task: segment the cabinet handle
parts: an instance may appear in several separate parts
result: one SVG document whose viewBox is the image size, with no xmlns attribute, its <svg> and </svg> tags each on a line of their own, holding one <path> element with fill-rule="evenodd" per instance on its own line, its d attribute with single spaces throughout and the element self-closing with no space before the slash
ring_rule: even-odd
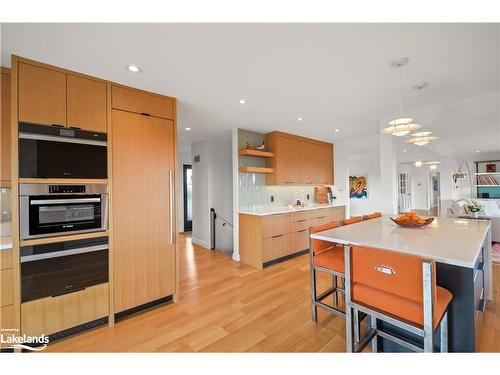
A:
<svg viewBox="0 0 500 375">
<path fill-rule="evenodd" d="M 141 115 L 146 116 L 150 116 L 150 114 L 145 112 L 141 112 Z"/>
<path fill-rule="evenodd" d="M 169 170 L 169 216 L 170 242 L 171 244 L 175 244 L 175 238 L 173 221 L 174 219 L 174 210 L 173 205 L 174 205 L 173 180 L 173 175 L 172 170 Z"/>
<path fill-rule="evenodd" d="M 307 231 L 307 229 L 303 229 L 303 230 L 298 231 L 298 233 Z"/>
<path fill-rule="evenodd" d="M 69 289 L 66 291 L 59 293 L 56 294 L 51 296 L 53 298 L 60 296 L 77 292 L 82 291 L 86 289 L 85 287 L 81 287 L 79 288 Z"/>
<path fill-rule="evenodd" d="M 81 130 L 81 128 L 80 127 L 70 126 L 69 127 L 70 129 Z"/>
<path fill-rule="evenodd" d="M 276 235 L 274 236 L 270 237 L 272 238 L 278 238 L 284 236 L 282 235 Z"/>
<path fill-rule="evenodd" d="M 303 219 L 301 220 L 296 221 L 299 223 L 307 221 L 307 219 Z"/>
<path fill-rule="evenodd" d="M 51 124 L 51 126 L 60 128 L 64 128 L 65 126 L 57 124 Z"/>
<path fill-rule="evenodd" d="M 327 216 L 319 216 L 321 217 L 317 217 L 317 219 L 323 219 Z"/>
</svg>

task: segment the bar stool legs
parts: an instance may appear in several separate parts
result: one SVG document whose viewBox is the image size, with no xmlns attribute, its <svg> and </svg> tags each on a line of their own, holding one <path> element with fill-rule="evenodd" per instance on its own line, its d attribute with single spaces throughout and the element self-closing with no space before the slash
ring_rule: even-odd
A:
<svg viewBox="0 0 500 375">
<path fill-rule="evenodd" d="M 447 313 L 446 311 L 440 323 L 440 352 L 445 353 L 449 352 L 448 351 L 448 322 Z"/>
<path fill-rule="evenodd" d="M 376 332 L 377 328 L 377 320 L 375 317 L 371 316 L 369 318 L 369 329 L 374 329 Z M 376 335 L 372 340 L 371 345 L 371 349 L 374 353 L 378 352 L 378 339 Z"/>
<path fill-rule="evenodd" d="M 333 305 L 336 307 L 338 307 L 338 295 L 337 290 L 338 286 L 337 281 L 337 276 L 335 275 L 333 275 L 333 287 L 335 291 L 334 290 L 333 297 Z"/>
<path fill-rule="evenodd" d="M 314 323 L 317 323 L 317 307 L 315 303 L 317 293 L 316 282 L 316 271 L 312 266 L 311 269 L 311 274 L 310 278 L 311 282 L 311 302 L 312 314 L 311 318 Z"/>
</svg>

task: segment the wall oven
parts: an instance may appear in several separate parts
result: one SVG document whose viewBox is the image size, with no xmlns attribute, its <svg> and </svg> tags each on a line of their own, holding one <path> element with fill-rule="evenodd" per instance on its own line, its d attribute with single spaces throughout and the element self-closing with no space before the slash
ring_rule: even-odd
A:
<svg viewBox="0 0 500 375">
<path fill-rule="evenodd" d="M 108 230 L 108 197 L 106 184 L 87 184 L 81 185 L 57 184 L 20 184 L 20 236 L 22 240 L 71 234 L 102 231 Z"/>
<path fill-rule="evenodd" d="M 21 247 L 20 251 L 21 257 L 21 303 L 46 297 L 53 297 L 83 290 L 88 287 L 108 282 L 108 238 L 103 236 L 98 238 L 59 242 L 55 243 Z"/>
<path fill-rule="evenodd" d="M 60 178 L 107 179 L 107 135 L 103 133 L 93 132 L 72 128 L 65 128 L 58 126 L 49 126 L 24 123 L 19 123 L 19 178 Z"/>
</svg>

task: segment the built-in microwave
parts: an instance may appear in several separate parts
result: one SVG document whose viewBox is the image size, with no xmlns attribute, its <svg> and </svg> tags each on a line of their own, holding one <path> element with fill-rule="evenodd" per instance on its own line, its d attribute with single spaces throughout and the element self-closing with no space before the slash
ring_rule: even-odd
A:
<svg viewBox="0 0 500 375">
<path fill-rule="evenodd" d="M 20 184 L 20 236 L 22 240 L 71 234 L 103 231 L 107 230 L 108 216 L 108 197 L 106 184 L 86 184 L 82 185 L 60 184 Z"/>
<path fill-rule="evenodd" d="M 19 178 L 52 178 L 107 179 L 107 135 L 103 133 L 86 131 L 74 128 L 66 128 L 58 126 L 49 126 L 24 123 L 19 123 Z"/>
</svg>

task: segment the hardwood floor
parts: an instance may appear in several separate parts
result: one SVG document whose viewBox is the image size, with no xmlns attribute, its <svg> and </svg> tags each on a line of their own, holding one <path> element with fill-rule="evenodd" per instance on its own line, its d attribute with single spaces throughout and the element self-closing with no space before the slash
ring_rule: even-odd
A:
<svg viewBox="0 0 500 375">
<path fill-rule="evenodd" d="M 312 324 L 310 316 L 308 259 L 306 255 L 269 267 L 261 271 L 234 261 L 228 255 L 204 249 L 192 244 L 189 238 L 180 234 L 180 281 L 181 299 L 179 303 L 167 305 L 120 320 L 114 327 L 102 327 L 50 344 L 46 351 L 53 352 L 343 352 L 345 348 L 344 320 L 319 310 L 319 324 Z M 500 351 L 500 266 L 495 266 L 495 302 L 488 305 L 485 315 L 481 351 Z M 330 285 L 330 278 L 322 274 L 319 281 L 320 289 Z"/>
</svg>

